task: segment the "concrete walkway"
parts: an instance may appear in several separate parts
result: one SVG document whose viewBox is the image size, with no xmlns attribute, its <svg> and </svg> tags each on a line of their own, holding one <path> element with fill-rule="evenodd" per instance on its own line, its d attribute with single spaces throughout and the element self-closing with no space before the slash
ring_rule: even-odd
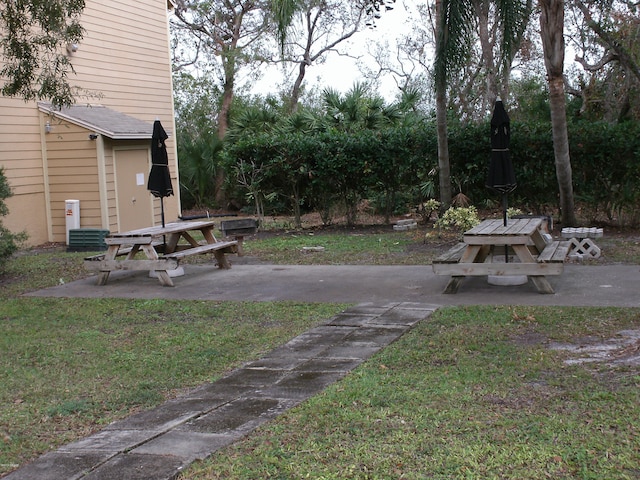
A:
<svg viewBox="0 0 640 480">
<path fill-rule="evenodd" d="M 282 266 L 256 264 L 237 264 L 230 270 L 220 270 L 210 265 L 186 265 L 186 276 L 173 279 L 176 287 L 162 287 L 157 280 L 144 273 L 119 272 L 112 275 L 107 286 L 97 287 L 94 277 L 32 293 L 40 297 L 105 297 L 268 301 L 291 300 L 317 302 L 342 302 L 359 304 L 278 348 L 262 359 L 244 366 L 217 382 L 200 387 L 187 395 L 109 426 L 105 430 L 46 454 L 5 477 L 9 480 L 100 480 L 104 479 L 153 480 L 174 479 L 181 470 L 195 460 L 204 458 L 244 436 L 260 425 L 321 391 L 399 337 L 442 305 L 491 304 L 640 307 L 639 283 L 640 267 L 625 265 L 599 266 L 567 265 L 563 275 L 549 278 L 556 294 L 540 295 L 531 283 L 519 286 L 493 286 L 482 277 L 466 279 L 455 296 L 441 294 L 449 278 L 435 276 L 429 266 Z"/>
<path fill-rule="evenodd" d="M 180 471 L 195 460 L 202 459 L 248 434 L 257 427 L 323 390 L 327 386 L 339 380 L 378 351 L 397 339 L 418 322 L 428 317 L 437 307 L 425 304 L 401 303 L 380 305 L 363 305 L 351 308 L 283 345 L 258 361 L 248 364 L 216 382 L 202 386 L 189 394 L 111 425 L 102 431 L 48 453 L 5 477 L 6 480 L 165 480 L 174 479 Z"/>
<path fill-rule="evenodd" d="M 638 287 L 640 278 L 640 265 L 618 265 L 594 266 L 567 264 L 562 275 L 547 277 L 556 294 L 539 294 L 531 282 L 518 286 L 496 286 L 488 284 L 486 277 L 465 278 L 456 295 L 447 295 L 442 293 L 450 277 L 434 275 L 431 265 L 417 266 L 330 265 L 306 266 L 292 266 L 237 263 L 251 261 L 245 257 L 237 257 L 231 270 L 221 270 L 211 265 L 185 265 L 185 276 L 174 278 L 175 287 L 162 287 L 156 278 L 149 278 L 147 272 L 112 272 L 107 285 L 98 287 L 95 276 L 36 292 L 32 296 L 73 297 L 161 298 L 170 299 L 272 301 L 288 300 L 313 302 L 362 303 L 413 302 L 440 305 L 469 305 L 492 304 L 580 306 L 640 306 Z"/>
</svg>

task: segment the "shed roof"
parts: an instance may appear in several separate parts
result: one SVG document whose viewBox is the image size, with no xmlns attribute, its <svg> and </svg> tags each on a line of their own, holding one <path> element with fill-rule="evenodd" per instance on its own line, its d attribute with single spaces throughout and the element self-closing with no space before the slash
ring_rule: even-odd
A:
<svg viewBox="0 0 640 480">
<path fill-rule="evenodd" d="M 115 140 L 130 140 L 151 139 L 153 130 L 152 124 L 101 105 L 76 105 L 59 109 L 54 108 L 50 103 L 40 102 L 38 106 L 40 110 L 46 113 Z"/>
</svg>

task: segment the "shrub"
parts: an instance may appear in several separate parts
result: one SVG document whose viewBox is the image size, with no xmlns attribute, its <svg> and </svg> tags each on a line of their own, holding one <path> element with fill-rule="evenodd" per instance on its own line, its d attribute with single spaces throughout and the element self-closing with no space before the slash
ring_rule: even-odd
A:
<svg viewBox="0 0 640 480">
<path fill-rule="evenodd" d="M 9 213 L 9 210 L 4 200 L 12 195 L 11 189 L 5 176 L 3 168 L 0 167 L 0 271 L 7 260 L 19 247 L 27 238 L 26 233 L 22 232 L 22 233 L 15 234 L 11 232 L 3 226 L 1 218 Z"/>
<path fill-rule="evenodd" d="M 288 204 L 322 212 L 326 223 L 330 222 L 330 212 L 338 208 L 346 210 L 353 222 L 357 205 L 364 198 L 373 200 L 376 207 L 387 216 L 400 212 L 405 205 L 420 205 L 427 199 L 438 195 L 437 139 L 435 122 L 426 120 L 417 127 L 384 127 L 374 131 L 342 132 L 328 129 L 294 134 L 273 132 L 257 135 L 246 135 L 227 144 L 225 148 L 232 168 L 241 164 L 252 168 L 252 186 L 264 195 L 275 193 Z M 640 180 L 640 121 L 621 124 L 573 121 L 569 125 L 570 150 L 575 198 L 581 210 L 581 214 L 626 224 L 640 221 L 640 191 L 637 187 Z M 518 187 L 509 195 L 509 203 L 537 215 L 548 214 L 558 209 L 558 188 L 550 123 L 540 121 L 512 122 L 510 150 Z M 453 124 L 449 132 L 449 147 L 452 187 L 456 206 L 482 205 L 491 207 L 500 201 L 500 196 L 485 186 L 490 158 L 490 126 L 486 120 L 477 124 Z M 419 211 L 427 221 L 429 212 L 423 209 Z"/>
<path fill-rule="evenodd" d="M 437 227 L 445 229 L 457 229 L 465 231 L 479 224 L 480 222 L 477 210 L 475 206 L 470 206 L 468 207 L 450 207 L 436 223 Z"/>
</svg>

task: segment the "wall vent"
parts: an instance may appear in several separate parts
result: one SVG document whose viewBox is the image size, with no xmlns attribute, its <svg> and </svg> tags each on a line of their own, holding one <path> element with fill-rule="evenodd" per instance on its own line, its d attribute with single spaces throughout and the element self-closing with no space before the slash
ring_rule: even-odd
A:
<svg viewBox="0 0 640 480">
<path fill-rule="evenodd" d="M 102 251 L 108 249 L 104 239 L 110 233 L 109 230 L 86 228 L 82 228 L 80 229 L 73 229 L 69 230 L 69 244 L 67 250 L 68 252 L 89 251 Z"/>
</svg>

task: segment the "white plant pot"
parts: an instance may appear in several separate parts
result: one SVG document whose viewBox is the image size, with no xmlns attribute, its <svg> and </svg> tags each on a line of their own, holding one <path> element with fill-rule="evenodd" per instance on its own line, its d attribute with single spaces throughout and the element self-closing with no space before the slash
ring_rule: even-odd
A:
<svg viewBox="0 0 640 480">
<path fill-rule="evenodd" d="M 506 275 L 502 276 L 496 275 L 489 275 L 487 280 L 489 284 L 493 285 L 502 286 L 509 286 L 522 285 L 528 283 L 528 277 L 525 275 Z"/>
</svg>

